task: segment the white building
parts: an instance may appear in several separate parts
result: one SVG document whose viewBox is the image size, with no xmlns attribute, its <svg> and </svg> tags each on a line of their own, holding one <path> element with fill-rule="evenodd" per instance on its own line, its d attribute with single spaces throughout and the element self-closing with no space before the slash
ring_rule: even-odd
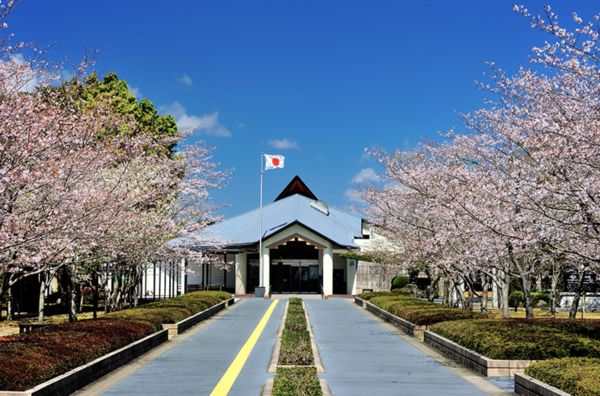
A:
<svg viewBox="0 0 600 396">
<path fill-rule="evenodd" d="M 189 240 L 219 240 L 213 245 L 191 246 L 197 250 L 213 251 L 218 246 L 220 256 L 231 264 L 231 271 L 221 270 L 210 264 L 195 265 L 191 263 L 187 264 L 193 275 L 186 275 L 186 291 L 220 287 L 231 290 L 240 295 L 248 294 L 269 295 L 275 293 L 320 293 L 326 296 L 337 294 L 356 294 L 366 287 L 380 289 L 388 288 L 392 277 L 399 273 L 399 269 L 379 267 L 379 273 L 383 274 L 375 287 L 367 280 L 361 282 L 357 272 L 369 273 L 375 264 L 345 258 L 344 253 L 357 253 L 368 247 L 373 232 L 365 219 L 329 206 L 315 196 L 297 175 L 284 189 L 274 201 L 263 206 L 263 221 L 262 266 L 259 262 L 259 208 L 212 225 L 202 231 L 201 236 Z M 178 243 L 187 243 L 179 239 Z"/>
</svg>

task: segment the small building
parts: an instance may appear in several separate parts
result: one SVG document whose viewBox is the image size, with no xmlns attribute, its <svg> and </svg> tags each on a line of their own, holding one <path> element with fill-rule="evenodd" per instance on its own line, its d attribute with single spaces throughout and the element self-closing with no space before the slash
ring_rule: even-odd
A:
<svg viewBox="0 0 600 396">
<path fill-rule="evenodd" d="M 187 247 L 213 254 L 220 259 L 221 265 L 228 262 L 229 270 L 221 269 L 217 265 L 187 263 L 188 273 L 185 283 L 187 291 L 209 288 L 219 285 L 240 295 L 255 294 L 257 290 L 268 295 L 275 293 L 318 293 L 327 296 L 335 294 L 357 294 L 364 288 L 389 289 L 391 278 L 402 271 L 399 267 L 378 265 L 356 259 L 361 250 L 368 246 L 373 237 L 373 232 L 369 223 L 359 216 L 329 206 L 318 198 L 297 175 L 273 201 L 263 206 L 263 219 L 262 266 L 259 257 L 260 209 L 255 209 L 209 226 L 188 240 L 212 241 Z M 376 274 L 376 279 L 370 279 L 370 273 Z M 177 243 L 191 244 L 183 239 Z"/>
</svg>

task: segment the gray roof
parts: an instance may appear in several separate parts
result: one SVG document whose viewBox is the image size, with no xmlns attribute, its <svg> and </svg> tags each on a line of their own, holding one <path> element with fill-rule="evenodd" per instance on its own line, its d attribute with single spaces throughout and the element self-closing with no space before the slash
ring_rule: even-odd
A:
<svg viewBox="0 0 600 396">
<path fill-rule="evenodd" d="M 283 229 L 297 222 L 339 246 L 357 248 L 353 238 L 362 238 L 362 218 L 358 217 L 335 208 L 329 208 L 329 215 L 310 206 L 315 201 L 300 194 L 296 194 L 263 206 L 263 227 L 265 239 Z M 237 246 L 252 245 L 258 243 L 259 237 L 259 208 L 208 226 L 197 235 L 192 236 L 191 240 L 205 240 L 217 241 L 213 245 Z M 182 239 L 171 242 L 175 245 L 185 243 Z M 199 248 L 208 246 L 196 246 Z"/>
</svg>

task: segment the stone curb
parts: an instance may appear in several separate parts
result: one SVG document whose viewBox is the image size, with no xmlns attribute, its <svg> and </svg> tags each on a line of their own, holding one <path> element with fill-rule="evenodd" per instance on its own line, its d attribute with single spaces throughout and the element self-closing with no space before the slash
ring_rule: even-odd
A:
<svg viewBox="0 0 600 396">
<path fill-rule="evenodd" d="M 488 377 L 505 376 L 512 376 L 517 373 L 523 373 L 528 366 L 535 362 L 535 360 L 519 360 L 497 359 L 491 359 L 476 352 L 462 346 L 457 343 L 431 331 L 427 330 L 424 333 L 424 342 L 429 345 L 437 349 L 454 360 Z"/>
<path fill-rule="evenodd" d="M 87 385 L 106 374 L 136 358 L 168 340 L 168 331 L 163 329 L 137 341 L 67 372 L 26 391 L 0 391 L 0 396 L 27 396 L 64 395 L 68 395 L 80 388 Z"/>
<path fill-rule="evenodd" d="M 427 326 L 423 326 L 417 325 L 407 320 L 392 314 L 370 303 L 365 301 L 363 306 L 370 312 L 391 323 L 406 333 L 415 336 L 419 336 L 423 335 L 424 331 L 427 330 Z"/>
<path fill-rule="evenodd" d="M 521 373 L 517 373 L 514 375 L 515 385 L 515 394 L 526 396 L 570 396 L 570 394 L 529 376 Z"/>
<path fill-rule="evenodd" d="M 195 325 L 231 305 L 235 302 L 234 298 L 230 299 L 222 302 L 195 314 L 181 321 L 174 324 L 162 324 L 163 329 L 168 330 L 169 338 L 171 338 L 186 331 Z"/>
</svg>

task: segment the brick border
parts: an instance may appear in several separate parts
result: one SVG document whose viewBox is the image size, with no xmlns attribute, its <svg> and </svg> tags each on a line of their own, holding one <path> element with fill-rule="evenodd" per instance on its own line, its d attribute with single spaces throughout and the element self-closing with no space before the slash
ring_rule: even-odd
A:
<svg viewBox="0 0 600 396">
<path fill-rule="evenodd" d="M 570 396 L 570 394 L 534 378 L 524 374 L 516 373 L 514 377 L 515 383 L 515 394 L 526 396 Z"/>
<path fill-rule="evenodd" d="M 174 324 L 162 324 L 163 329 L 168 330 L 169 338 L 173 337 L 186 331 L 198 323 L 208 318 L 218 312 L 235 303 L 234 297 L 230 299 L 222 302 L 195 314 L 181 321 Z"/>
<path fill-rule="evenodd" d="M 119 367 L 140 356 L 168 340 L 168 330 L 161 330 L 159 331 L 94 360 L 84 365 L 78 367 L 25 391 L 0 391 L 0 396 L 34 396 L 57 395 L 68 395 L 81 388 L 91 383 Z"/>
<path fill-rule="evenodd" d="M 492 377 L 499 376 L 512 376 L 518 373 L 523 373 L 526 367 L 535 362 L 535 360 L 514 360 L 492 359 L 466 348 L 459 344 L 431 331 L 427 330 L 424 333 L 424 342 L 429 345 L 437 349 L 454 360 L 486 376 Z"/>
</svg>

